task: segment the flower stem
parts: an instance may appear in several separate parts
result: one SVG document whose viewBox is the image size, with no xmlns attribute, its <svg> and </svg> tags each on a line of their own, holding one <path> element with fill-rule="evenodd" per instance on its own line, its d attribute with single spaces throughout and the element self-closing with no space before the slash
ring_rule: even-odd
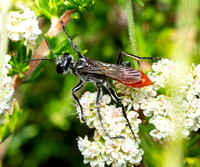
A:
<svg viewBox="0 0 200 167">
<path fill-rule="evenodd" d="M 131 46 L 132 53 L 137 56 L 139 55 L 138 52 L 137 40 L 136 35 L 136 30 L 134 22 L 134 18 L 133 7 L 132 0 L 126 0 L 126 6 L 127 16 L 128 24 L 129 38 Z M 134 60 L 134 66 L 137 67 L 138 67 L 138 65 Z"/>
<path fill-rule="evenodd" d="M 194 54 L 194 51 L 198 48 L 197 41 L 198 31 L 197 33 L 198 27 L 198 14 L 199 4 L 200 4 L 198 0 L 184 1 L 179 0 L 178 7 L 176 14 L 176 21 L 175 42 L 172 54 L 171 53 L 172 58 L 177 60 L 178 61 L 183 61 L 188 64 L 191 64 L 192 62 L 192 54 Z"/>
<path fill-rule="evenodd" d="M 73 11 L 74 10 L 68 10 L 58 19 L 57 23 L 52 26 L 47 33 L 48 36 L 53 37 L 51 36 L 56 36 L 62 31 L 62 27 L 60 23 L 61 19 L 64 23 L 64 25 L 66 25 L 70 22 L 71 18 L 70 16 Z M 46 52 L 47 46 L 44 40 L 43 40 L 41 44 L 39 46 L 35 52 L 32 57 L 32 59 L 43 58 L 45 56 Z M 28 77 L 34 70 L 40 62 L 41 61 L 33 61 L 29 63 L 29 70 L 24 73 L 25 77 Z M 13 79 L 14 83 L 14 86 L 13 86 L 15 90 L 20 86 L 23 81 L 17 74 Z"/>
<path fill-rule="evenodd" d="M 196 46 L 197 41 L 196 41 L 198 25 L 198 13 L 199 1 L 197 0 L 185 1 L 179 0 L 176 13 L 176 20 L 175 39 L 173 49 L 171 56 L 171 57 L 177 61 L 183 61 L 188 64 L 191 64 L 192 60 L 191 56 Z M 181 138 L 184 127 L 182 124 L 182 120 L 180 119 L 175 119 L 175 118 L 179 118 L 179 114 L 184 112 L 181 108 L 176 111 L 180 111 L 175 113 L 174 118 L 176 127 L 176 139 L 171 141 L 167 143 L 169 147 L 167 151 L 165 151 L 164 157 L 165 157 L 162 165 L 163 167 L 174 166 L 179 167 L 183 166 L 184 149 L 184 139 Z M 172 80 L 169 85 L 172 92 L 176 92 L 179 81 L 173 80 Z M 178 106 L 184 103 L 183 99 L 178 102 L 180 103 L 173 104 L 172 108 L 177 109 L 177 105 Z M 183 69 L 179 71 L 184 71 L 184 67 L 179 67 Z M 172 98 L 174 98 L 174 95 L 172 95 Z"/>
</svg>

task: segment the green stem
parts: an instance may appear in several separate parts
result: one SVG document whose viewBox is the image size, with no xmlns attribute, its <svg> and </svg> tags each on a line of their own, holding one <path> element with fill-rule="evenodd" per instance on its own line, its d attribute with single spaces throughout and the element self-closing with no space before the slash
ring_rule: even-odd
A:
<svg viewBox="0 0 200 167">
<path fill-rule="evenodd" d="M 126 0 L 126 6 L 127 16 L 128 24 L 129 38 L 131 46 L 132 54 L 139 56 L 138 51 L 137 41 L 136 34 L 136 30 L 134 22 L 134 18 L 133 7 L 132 0 Z M 138 68 L 138 65 L 134 60 L 134 64 L 135 68 L 137 66 Z"/>
<path fill-rule="evenodd" d="M 193 0 L 187 1 L 179 0 L 178 7 L 176 14 L 176 29 L 175 34 L 176 32 L 176 37 L 174 46 L 172 54 L 171 53 L 172 58 L 178 61 L 185 61 L 185 63 L 190 64 L 192 63 L 192 56 L 194 53 L 195 49 L 199 48 L 198 47 L 196 39 L 197 40 L 198 33 L 197 31 L 199 27 L 198 26 L 198 19 L 199 3 L 200 5 L 199 0 Z"/>
<path fill-rule="evenodd" d="M 189 1 L 179 0 L 176 13 L 176 23 L 175 36 L 174 47 L 172 52 L 171 57 L 177 61 L 183 61 L 188 64 L 191 64 L 192 60 L 191 56 L 193 52 L 193 48 L 195 47 L 197 42 L 195 37 L 197 36 L 198 22 L 198 18 L 199 0 L 191 0 Z M 162 157 L 164 157 L 162 167 L 168 167 L 170 166 L 181 167 L 183 166 L 185 145 L 184 144 L 184 139 L 181 138 L 183 134 L 182 134 L 184 126 L 182 126 L 182 122 L 181 119 L 177 119 L 175 118 L 179 118 L 179 114 L 185 113 L 183 112 L 181 107 L 177 107 L 184 103 L 184 102 L 183 98 L 180 102 L 172 104 L 171 108 L 175 109 L 179 112 L 175 112 L 174 118 L 174 122 L 176 126 L 176 139 L 169 142 L 166 144 L 169 146 Z M 169 89 L 173 92 L 177 92 L 177 89 L 178 81 L 174 80 L 170 80 L 172 81 L 169 81 Z M 183 69 L 185 68 L 180 66 L 182 72 L 187 72 L 187 70 Z M 171 99 L 176 98 L 173 94 Z M 176 93 L 174 93 L 177 97 Z M 182 79 L 181 77 L 180 80 Z"/>
</svg>

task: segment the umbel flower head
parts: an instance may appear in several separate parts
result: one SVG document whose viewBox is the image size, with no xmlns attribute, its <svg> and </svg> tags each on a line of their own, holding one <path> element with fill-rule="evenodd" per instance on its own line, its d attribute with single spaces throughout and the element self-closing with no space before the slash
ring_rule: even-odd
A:
<svg viewBox="0 0 200 167">
<path fill-rule="evenodd" d="M 142 121 L 138 117 L 139 115 L 137 111 L 142 110 L 145 117 L 150 117 L 149 122 L 154 125 L 154 129 L 150 130 L 150 134 L 154 140 L 162 142 L 166 140 L 172 140 L 176 138 L 178 133 L 180 138 L 181 137 L 188 139 L 191 131 L 197 131 L 200 126 L 200 65 L 190 67 L 183 64 L 168 60 L 169 59 L 163 59 L 152 65 L 153 72 L 148 73 L 148 76 L 155 84 L 142 88 L 130 88 L 114 80 L 114 86 L 126 109 L 127 115 L 135 134 L 136 138 L 133 137 L 122 114 L 120 107 L 116 107 L 116 105 L 111 104 L 111 98 L 108 94 L 103 96 L 100 105 L 100 110 L 105 128 L 110 135 L 111 136 L 124 136 L 126 139 L 118 139 L 110 140 L 104 133 L 97 115 L 97 110 L 95 106 L 96 93 L 85 92 L 81 98 L 80 101 L 84 109 L 84 114 L 87 126 L 95 129 L 94 134 L 93 141 L 89 141 L 87 135 L 84 138 L 78 137 L 78 146 L 84 157 L 84 163 L 90 163 L 91 166 L 103 166 L 111 164 L 115 166 L 123 166 L 140 164 L 144 151 L 139 147 L 140 141 L 139 137 L 137 134 L 139 130 L 139 125 Z M 77 105 L 77 110 L 81 119 L 80 107 Z"/>
<path fill-rule="evenodd" d="M 13 86 L 12 88 L 13 84 L 13 81 L 11 77 L 7 76 L 8 70 L 9 69 L 11 68 L 11 64 L 10 66 L 8 63 L 10 59 L 10 55 L 6 55 L 5 57 L 4 64 L 2 72 L 2 76 L 1 80 L 2 82 L 0 84 L 1 84 L 1 88 L 2 88 L 0 91 L 0 125 L 4 124 L 5 122 L 4 116 L 6 111 L 9 107 L 10 102 L 12 98 L 14 91 Z"/>
<path fill-rule="evenodd" d="M 96 99 L 96 93 L 85 92 L 80 101 L 84 109 L 84 115 L 86 119 L 86 124 L 91 128 L 95 128 L 94 137 L 94 142 L 89 141 L 87 135 L 83 138 L 79 137 L 78 140 L 78 146 L 84 157 L 84 163 L 90 162 L 90 166 L 101 166 L 113 164 L 116 166 L 126 166 L 126 164 L 139 164 L 142 159 L 143 151 L 140 147 L 139 149 L 140 140 L 138 139 L 135 140 L 130 130 L 126 125 L 127 123 L 125 119 L 122 114 L 122 110 L 119 106 L 118 108 L 114 105 L 110 105 L 111 99 L 110 95 L 103 95 L 100 105 L 100 111 L 103 118 L 103 123 L 106 129 L 110 136 L 124 136 L 126 139 L 120 139 L 110 140 L 110 138 L 104 134 L 102 127 L 99 120 L 97 116 L 97 110 L 94 104 Z M 137 137 L 137 133 L 139 129 L 139 125 L 142 121 L 136 117 L 138 117 L 138 113 L 134 111 L 127 112 L 127 116 L 129 120 L 136 137 Z M 79 113 L 79 117 L 81 117 L 80 112 L 80 107 L 76 107 Z"/>
<path fill-rule="evenodd" d="M 176 138 L 177 134 L 177 130 L 181 130 L 181 137 L 188 138 L 191 131 L 196 131 L 199 129 L 200 119 L 199 115 L 200 109 L 200 74 L 200 65 L 190 67 L 181 63 L 170 61 L 167 59 L 163 59 L 152 65 L 153 72 L 149 72 L 148 76 L 154 83 L 154 85 L 142 88 L 136 89 L 131 89 L 116 82 L 115 85 L 118 89 L 117 90 L 118 93 L 125 93 L 125 95 L 121 97 L 125 106 L 129 109 L 137 110 L 138 108 L 142 109 L 145 116 L 150 117 L 149 122 L 154 125 L 155 129 L 151 130 L 150 134 L 154 140 L 164 141 L 172 138 Z"/>
<path fill-rule="evenodd" d="M 12 40 L 14 41 L 25 40 L 24 45 L 27 45 L 28 42 L 32 44 L 35 44 L 35 40 L 39 37 L 37 36 L 43 32 L 39 29 L 38 24 L 37 17 L 36 17 L 34 12 L 29 9 L 31 8 L 26 7 L 24 10 L 24 12 L 16 11 L 11 11 L 9 12 L 8 23 L 8 37 Z"/>
</svg>

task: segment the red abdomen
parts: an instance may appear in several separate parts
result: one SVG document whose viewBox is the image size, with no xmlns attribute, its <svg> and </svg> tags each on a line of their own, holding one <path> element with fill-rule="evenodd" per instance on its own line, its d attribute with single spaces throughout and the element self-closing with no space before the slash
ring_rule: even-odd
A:
<svg viewBox="0 0 200 167">
<path fill-rule="evenodd" d="M 122 81 L 118 80 L 119 82 L 127 86 L 135 88 L 139 88 L 154 84 L 148 77 L 147 75 L 146 75 L 142 72 L 138 70 L 137 71 L 142 75 L 141 78 L 137 81 L 134 80 L 134 81 L 129 80 L 131 81 Z"/>
</svg>

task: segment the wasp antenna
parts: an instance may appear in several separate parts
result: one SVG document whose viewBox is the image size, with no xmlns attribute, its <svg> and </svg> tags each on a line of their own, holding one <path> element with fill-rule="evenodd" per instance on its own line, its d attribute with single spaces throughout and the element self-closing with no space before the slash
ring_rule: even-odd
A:
<svg viewBox="0 0 200 167">
<path fill-rule="evenodd" d="M 39 58 L 37 59 L 33 59 L 21 61 L 24 63 L 25 62 L 35 61 L 40 60 L 47 60 L 56 62 L 56 60 L 44 58 Z"/>
<path fill-rule="evenodd" d="M 45 36 L 44 35 L 44 39 L 48 47 L 53 54 L 56 58 L 58 61 L 58 58 L 51 48 Z"/>
<path fill-rule="evenodd" d="M 80 58 L 84 58 L 84 57 L 79 51 L 76 45 L 74 44 L 72 40 L 67 33 L 65 29 L 65 26 L 63 22 L 64 21 L 60 21 L 61 24 L 63 28 L 63 30 L 68 39 L 72 45 L 73 48 L 77 53 Z"/>
<path fill-rule="evenodd" d="M 158 57 L 140 57 L 140 59 L 145 59 L 154 60 L 161 59 Z"/>
<path fill-rule="evenodd" d="M 161 59 L 160 57 L 152 57 L 152 60 L 156 60 Z"/>
</svg>

